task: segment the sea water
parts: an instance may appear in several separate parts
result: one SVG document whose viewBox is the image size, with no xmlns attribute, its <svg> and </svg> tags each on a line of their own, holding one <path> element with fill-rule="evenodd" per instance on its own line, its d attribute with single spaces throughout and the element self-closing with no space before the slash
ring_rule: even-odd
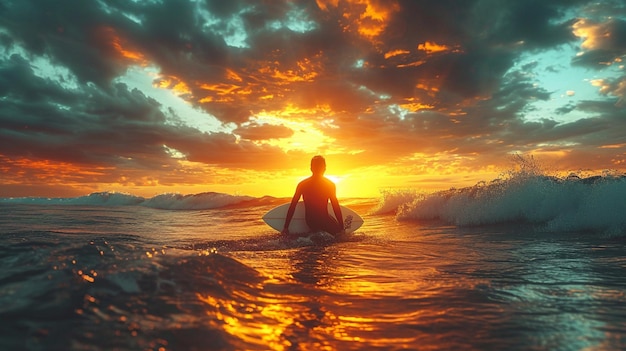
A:
<svg viewBox="0 0 626 351">
<path fill-rule="evenodd" d="M 608 176 L 590 179 L 559 179 L 533 175 L 430 194 L 407 191 L 386 192 L 378 199 L 341 199 L 343 204 L 361 213 L 366 223 L 355 233 L 333 240 L 313 240 L 312 236 L 286 241 L 260 220 L 263 213 L 289 199 L 259 198 L 212 193 L 189 195 L 164 194 L 149 199 L 121 193 L 97 193 L 73 199 L 0 198 L 0 350 L 626 350 L 626 179 Z"/>
</svg>

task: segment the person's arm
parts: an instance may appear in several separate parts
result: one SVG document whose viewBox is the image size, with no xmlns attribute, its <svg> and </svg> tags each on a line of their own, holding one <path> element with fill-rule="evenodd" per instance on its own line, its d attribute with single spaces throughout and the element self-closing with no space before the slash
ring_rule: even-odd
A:
<svg viewBox="0 0 626 351">
<path fill-rule="evenodd" d="M 301 187 L 299 183 L 298 185 L 295 192 L 293 197 L 292 198 L 289 208 L 287 212 L 285 223 L 283 229 L 281 233 L 284 235 L 289 235 L 289 226 L 295 211 L 296 206 L 302 194 L 301 191 Z"/>
<path fill-rule="evenodd" d="M 343 218 L 340 206 L 336 196 L 336 189 L 333 183 L 330 199 L 331 204 L 336 218 L 338 222 L 341 227 L 341 234 L 345 231 Z"/>
</svg>

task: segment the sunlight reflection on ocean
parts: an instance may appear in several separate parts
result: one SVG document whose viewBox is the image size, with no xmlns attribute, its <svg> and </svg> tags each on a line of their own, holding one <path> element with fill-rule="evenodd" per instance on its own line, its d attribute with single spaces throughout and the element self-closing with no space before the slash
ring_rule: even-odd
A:
<svg viewBox="0 0 626 351">
<path fill-rule="evenodd" d="M 166 210 L 134 206 L 95 207 L 91 206 L 1 205 L 0 231 L 0 318 L 4 321 L 0 327 L 1 349 L 54 350 L 364 350 L 614 350 L 626 348 L 626 263 L 622 238 L 597 236 L 592 233 L 542 233 L 522 224 L 484 227 L 458 227 L 432 222 L 398 221 L 390 214 L 370 214 L 377 201 L 357 199 L 345 202 L 365 216 L 364 227 L 338 242 L 319 245 L 304 241 L 284 241 L 260 220 L 261 215 L 283 200 L 204 210 Z"/>
</svg>

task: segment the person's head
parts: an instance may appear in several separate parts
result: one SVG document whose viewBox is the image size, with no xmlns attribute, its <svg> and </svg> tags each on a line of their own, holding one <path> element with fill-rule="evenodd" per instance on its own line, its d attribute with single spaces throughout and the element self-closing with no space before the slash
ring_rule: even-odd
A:
<svg viewBox="0 0 626 351">
<path fill-rule="evenodd" d="M 325 159 L 321 156 L 317 155 L 312 158 L 310 168 L 312 173 L 314 174 L 318 174 L 323 175 L 326 169 L 326 164 Z"/>
</svg>

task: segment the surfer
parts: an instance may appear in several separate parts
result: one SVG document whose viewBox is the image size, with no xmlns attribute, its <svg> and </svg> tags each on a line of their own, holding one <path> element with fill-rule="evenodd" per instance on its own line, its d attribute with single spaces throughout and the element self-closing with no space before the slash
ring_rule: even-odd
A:
<svg viewBox="0 0 626 351">
<path fill-rule="evenodd" d="M 335 184 L 324 176 L 326 169 L 326 164 L 325 159 L 321 156 L 314 156 L 311 160 L 310 168 L 312 175 L 298 184 L 288 210 L 282 234 L 289 235 L 289 225 L 294 214 L 296 206 L 300 198 L 303 198 L 305 206 L 305 219 L 307 224 L 312 231 L 324 231 L 334 235 L 341 234 L 344 230 L 342 213 L 336 195 L 336 188 Z M 329 199 L 332 206 L 336 219 L 329 215 L 328 210 L 328 203 Z"/>
</svg>

